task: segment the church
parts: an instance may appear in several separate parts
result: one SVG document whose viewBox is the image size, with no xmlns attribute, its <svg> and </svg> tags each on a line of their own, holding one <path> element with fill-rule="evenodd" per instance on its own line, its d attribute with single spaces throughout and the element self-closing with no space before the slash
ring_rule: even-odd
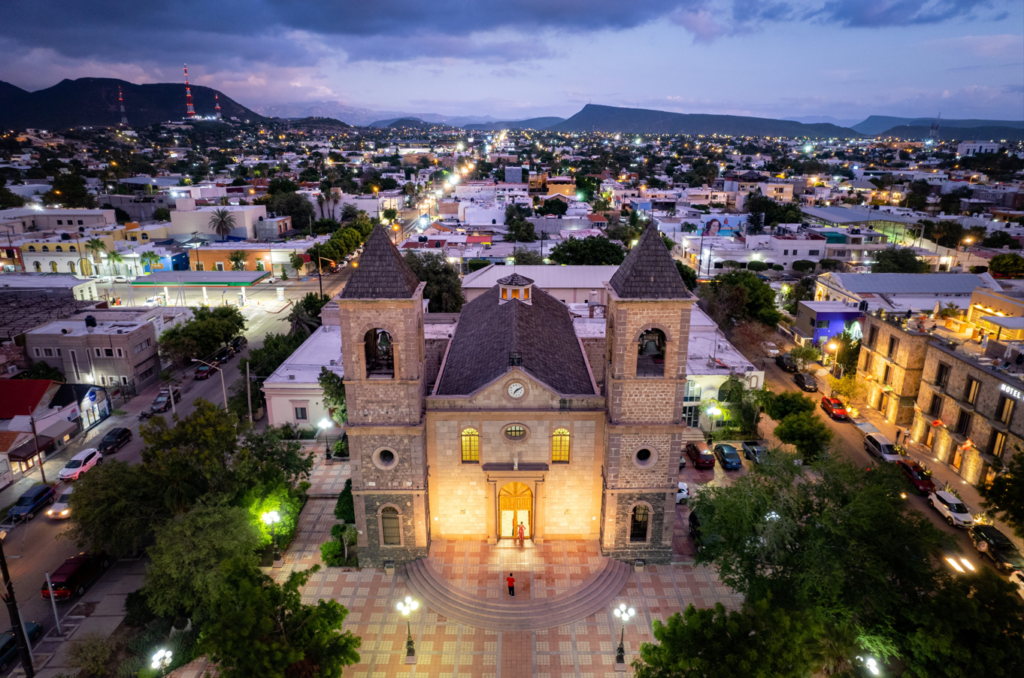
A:
<svg viewBox="0 0 1024 678">
<path fill-rule="evenodd" d="M 425 340 L 424 287 L 379 225 L 367 240 L 359 265 L 337 299 L 348 415 L 348 432 L 360 562 L 366 566 L 401 565 L 428 555 L 432 540 L 477 540 L 492 543 L 513 538 L 521 525 L 528 540 L 595 540 L 607 557 L 659 563 L 671 561 L 678 463 L 684 441 L 701 438 L 699 430 L 687 427 L 684 405 L 691 309 L 697 299 L 685 286 L 658 230 L 650 225 L 605 286 L 603 336 L 579 336 L 569 308 L 510 267 L 497 284 L 464 305 L 448 338 Z"/>
</svg>

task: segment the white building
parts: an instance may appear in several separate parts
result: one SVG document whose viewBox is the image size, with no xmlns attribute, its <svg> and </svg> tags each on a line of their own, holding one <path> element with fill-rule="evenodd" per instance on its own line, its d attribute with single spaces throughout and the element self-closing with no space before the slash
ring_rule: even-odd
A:
<svg viewBox="0 0 1024 678">
<path fill-rule="evenodd" d="M 963 141 L 957 145 L 957 155 L 960 157 L 969 157 L 981 154 L 992 153 L 996 153 L 1002 148 L 1001 144 L 995 142 L 979 141 Z"/>
<path fill-rule="evenodd" d="M 168 235 L 190 235 L 194 233 L 208 236 L 215 233 L 210 227 L 210 220 L 216 210 L 227 210 L 234 218 L 236 224 L 228 236 L 245 239 L 256 239 L 256 223 L 267 216 L 266 206 L 260 205 L 197 206 L 193 198 L 181 198 L 176 201 L 176 209 L 171 212 L 171 223 L 167 228 Z"/>
<path fill-rule="evenodd" d="M 267 404 L 268 426 L 279 426 L 287 423 L 299 426 L 315 427 L 324 417 L 331 418 L 323 402 L 323 393 L 318 381 L 321 368 L 325 367 L 340 377 L 344 377 L 340 329 L 337 325 L 324 324 L 311 335 L 262 385 Z"/>
</svg>

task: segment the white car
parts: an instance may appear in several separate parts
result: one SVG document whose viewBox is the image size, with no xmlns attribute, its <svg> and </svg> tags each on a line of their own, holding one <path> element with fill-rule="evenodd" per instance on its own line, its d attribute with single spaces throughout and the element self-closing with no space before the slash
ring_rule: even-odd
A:
<svg viewBox="0 0 1024 678">
<path fill-rule="evenodd" d="M 677 486 L 676 501 L 677 504 L 685 502 L 689 497 L 689 492 L 687 483 L 683 482 L 678 482 Z"/>
<path fill-rule="evenodd" d="M 67 519 L 70 515 L 70 510 L 68 505 L 69 499 L 73 490 L 73 486 L 68 486 L 62 492 L 56 500 L 46 512 L 47 517 L 55 519 Z"/>
<path fill-rule="evenodd" d="M 80 452 L 67 462 L 65 466 L 59 473 L 60 480 L 64 481 L 77 480 L 81 475 L 102 462 L 102 455 L 96 448 L 89 448 Z"/>
<path fill-rule="evenodd" d="M 1016 571 L 1011 573 L 1009 577 L 1010 582 L 1016 586 L 1018 594 L 1024 599 L 1024 572 Z"/>
<path fill-rule="evenodd" d="M 970 527 L 973 523 L 973 517 L 965 504 L 957 497 L 949 492 L 941 491 L 937 491 L 930 494 L 928 500 L 932 507 L 945 517 L 949 524 L 956 527 Z"/>
<path fill-rule="evenodd" d="M 780 355 L 780 351 L 774 342 L 762 342 L 760 346 L 767 355 L 768 356 L 773 358 Z"/>
<path fill-rule="evenodd" d="M 893 442 L 885 436 L 878 433 L 867 434 L 864 441 L 865 451 L 870 455 L 887 462 L 892 462 L 904 459 L 904 456 Z"/>
<path fill-rule="evenodd" d="M 112 282 L 119 283 L 127 283 L 129 280 L 127 276 L 123 275 L 116 275 L 112 277 Z"/>
</svg>

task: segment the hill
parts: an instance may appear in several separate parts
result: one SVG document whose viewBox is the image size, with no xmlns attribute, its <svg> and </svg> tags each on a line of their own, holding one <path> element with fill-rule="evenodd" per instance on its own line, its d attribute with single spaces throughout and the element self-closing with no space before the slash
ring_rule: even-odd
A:
<svg viewBox="0 0 1024 678">
<path fill-rule="evenodd" d="M 1024 141 L 1024 128 L 1001 126 L 953 127 L 940 127 L 939 134 L 940 140 L 969 140 L 988 141 L 993 140 Z M 876 136 L 883 137 L 893 137 L 901 139 L 926 139 L 930 131 L 930 126 L 903 125 L 894 127 Z"/>
<path fill-rule="evenodd" d="M 185 89 L 182 83 L 166 83 L 139 85 L 122 80 L 106 78 L 80 78 L 75 80 L 66 79 L 51 87 L 33 92 L 29 92 L 0 81 L 0 96 L 5 104 L 0 107 L 0 127 L 15 129 L 23 128 L 62 129 L 78 126 L 109 126 L 118 124 L 121 118 L 118 99 L 118 86 L 122 89 L 129 126 L 144 126 L 166 121 L 183 119 L 185 112 Z M 219 96 L 222 116 L 260 121 L 264 118 L 214 89 L 192 84 L 191 90 L 195 111 L 201 116 L 214 114 L 215 94 Z"/>
<path fill-rule="evenodd" d="M 375 124 L 372 126 L 382 126 L 390 128 L 410 128 L 425 129 L 434 125 L 434 123 L 429 123 L 417 118 L 405 117 L 390 122 L 386 125 L 379 125 Z"/>
<path fill-rule="evenodd" d="M 479 131 L 496 131 L 506 129 L 524 129 L 541 130 L 546 129 L 565 120 L 564 118 L 556 117 L 541 117 L 516 121 L 503 121 L 475 124 L 468 124 L 461 126 L 465 129 Z"/>
<path fill-rule="evenodd" d="M 799 122 L 741 116 L 702 114 L 682 114 L 644 109 L 625 108 L 588 104 L 578 113 L 566 120 L 547 128 L 552 131 L 565 132 L 592 132 L 651 134 L 715 134 L 783 137 L 846 138 L 862 136 L 852 130 L 829 124 L 803 124 Z"/>
<path fill-rule="evenodd" d="M 337 119 L 326 117 L 311 116 L 303 118 L 294 119 L 280 120 L 279 122 L 285 124 L 287 128 L 306 131 L 313 133 L 333 133 L 346 130 L 351 129 L 350 125 Z"/>
<path fill-rule="evenodd" d="M 850 128 L 868 136 L 878 135 L 893 128 L 903 126 L 924 127 L 927 131 L 936 118 L 904 118 L 888 116 L 877 116 L 873 115 Z M 970 119 L 940 119 L 940 129 L 948 128 L 1006 127 L 1024 129 L 1024 120 L 1018 121 L 1005 121 Z"/>
</svg>

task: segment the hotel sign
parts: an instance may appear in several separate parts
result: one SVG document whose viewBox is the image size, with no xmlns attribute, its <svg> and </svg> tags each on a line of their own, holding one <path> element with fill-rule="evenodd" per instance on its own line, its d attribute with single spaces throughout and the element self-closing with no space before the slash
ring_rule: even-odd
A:
<svg viewBox="0 0 1024 678">
<path fill-rule="evenodd" d="M 1010 386 L 1006 384 L 1001 384 L 1000 388 L 1001 392 L 1005 393 L 1016 400 L 1021 400 L 1024 396 L 1023 392 Z"/>
</svg>

